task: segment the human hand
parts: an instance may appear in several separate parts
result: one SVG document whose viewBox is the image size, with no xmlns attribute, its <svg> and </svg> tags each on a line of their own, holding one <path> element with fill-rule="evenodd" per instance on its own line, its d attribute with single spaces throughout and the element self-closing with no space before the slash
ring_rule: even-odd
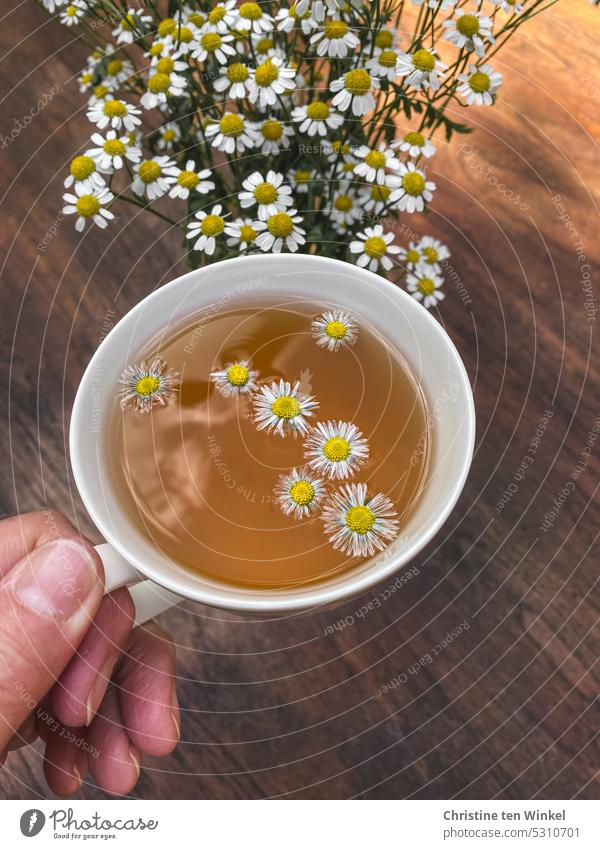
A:
<svg viewBox="0 0 600 849">
<path fill-rule="evenodd" d="M 75 794 L 88 772 L 105 792 L 121 795 L 130 792 L 138 781 L 142 753 L 160 756 L 171 753 L 179 738 L 179 714 L 175 686 L 175 652 L 169 636 L 155 623 L 132 629 L 134 609 L 130 594 L 124 587 L 103 597 L 104 570 L 95 549 L 61 514 L 48 510 L 0 520 L 0 764 L 9 750 L 32 743 L 39 735 L 45 742 L 44 770 L 50 788 L 60 796 Z"/>
</svg>

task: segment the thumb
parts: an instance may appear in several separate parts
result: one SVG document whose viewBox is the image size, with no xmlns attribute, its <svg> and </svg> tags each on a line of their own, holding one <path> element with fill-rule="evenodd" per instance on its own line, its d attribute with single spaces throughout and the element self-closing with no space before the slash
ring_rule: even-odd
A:
<svg viewBox="0 0 600 849">
<path fill-rule="evenodd" d="M 13 567 L 0 585 L 0 752 L 4 749 L 11 736 L 58 678 L 86 633 L 98 609 L 103 594 L 103 572 L 101 562 L 91 545 L 79 540 L 61 538 L 47 543 L 33 550 Z"/>
</svg>

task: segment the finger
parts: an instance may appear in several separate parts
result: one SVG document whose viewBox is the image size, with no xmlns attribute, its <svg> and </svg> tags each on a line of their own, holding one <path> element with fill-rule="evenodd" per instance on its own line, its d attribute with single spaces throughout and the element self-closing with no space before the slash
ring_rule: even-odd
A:
<svg viewBox="0 0 600 849">
<path fill-rule="evenodd" d="M 60 675 L 83 638 L 99 607 L 103 589 L 103 573 L 101 561 L 90 544 L 70 539 L 58 539 L 44 544 L 24 557 L 0 584 L 0 703 L 0 750 L 4 748 L 15 731 Z"/>
<path fill-rule="evenodd" d="M 127 795 L 135 786 L 140 775 L 141 754 L 130 740 L 122 725 L 122 719 L 115 686 L 111 683 L 97 714 L 86 732 L 86 737 L 94 756 L 89 759 L 89 770 L 100 788 L 109 793 L 117 795 Z"/>
<path fill-rule="evenodd" d="M 125 652 L 115 672 L 115 680 L 118 690 L 123 720 L 131 740 L 143 753 L 159 756 L 166 755 L 176 746 L 180 735 L 180 720 L 175 683 L 175 651 L 171 638 L 156 623 L 152 622 L 133 631 L 127 644 Z"/>
<path fill-rule="evenodd" d="M 61 538 L 79 540 L 85 539 L 67 519 L 61 513 L 49 509 L 45 509 L 40 511 L 23 514 L 0 521 L 0 579 L 6 575 L 14 565 L 24 558 L 27 553 L 49 541 Z"/>
<path fill-rule="evenodd" d="M 78 791 L 88 771 L 88 756 L 86 750 L 72 741 L 72 736 L 78 733 L 79 729 L 67 729 L 61 727 L 49 735 L 44 754 L 44 772 L 48 785 L 53 792 L 61 796 L 70 796 Z"/>
<path fill-rule="evenodd" d="M 31 713 L 24 721 L 21 726 L 8 743 L 8 750 L 10 751 L 29 745 L 35 741 L 38 736 L 36 726 L 35 716 Z"/>
<path fill-rule="evenodd" d="M 134 614 L 134 603 L 127 588 L 121 588 L 103 598 L 94 622 L 51 693 L 51 700 L 54 712 L 59 720 L 65 725 L 78 727 L 90 724 L 104 696 L 115 665 L 124 647 L 131 630 Z"/>
</svg>

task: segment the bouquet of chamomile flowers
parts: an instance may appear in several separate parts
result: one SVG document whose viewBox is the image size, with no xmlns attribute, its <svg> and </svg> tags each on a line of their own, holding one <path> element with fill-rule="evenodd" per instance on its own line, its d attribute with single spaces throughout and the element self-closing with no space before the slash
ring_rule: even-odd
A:
<svg viewBox="0 0 600 849">
<path fill-rule="evenodd" d="M 49 12 L 57 14 L 64 25 L 77 26 L 93 51 L 78 81 L 87 97 L 91 134 L 69 166 L 62 214 L 74 216 L 77 231 L 92 223 L 104 228 L 114 220 L 114 209 L 120 200 L 140 206 L 181 230 L 191 266 L 252 252 L 317 251 L 384 274 L 397 267 L 409 291 L 428 308 L 443 298 L 443 274 L 450 252 L 439 240 L 421 233 L 410 221 L 412 215 L 426 211 L 437 190 L 427 171 L 436 152 L 435 135 L 469 132 L 469 126 L 455 120 L 457 107 L 492 106 L 503 78 L 493 65 L 494 54 L 519 27 L 553 0 L 301 0 L 297 2 L 226 0 L 136 0 L 42 0 Z"/>
</svg>

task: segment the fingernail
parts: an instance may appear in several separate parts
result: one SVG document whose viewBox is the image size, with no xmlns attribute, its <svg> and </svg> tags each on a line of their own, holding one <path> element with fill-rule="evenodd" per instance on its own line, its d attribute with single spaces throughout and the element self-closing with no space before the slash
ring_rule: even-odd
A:
<svg viewBox="0 0 600 849">
<path fill-rule="evenodd" d="M 13 571 L 8 580 L 14 596 L 24 606 L 50 618 L 59 618 L 68 619 L 77 612 L 100 581 L 93 558 L 84 546 L 73 540 L 60 539 L 49 542 L 34 550 L 24 562 Z"/>
<path fill-rule="evenodd" d="M 129 751 L 130 760 L 135 768 L 137 774 L 137 778 L 139 778 L 141 769 L 141 760 L 139 754 L 130 746 Z"/>
<path fill-rule="evenodd" d="M 114 661 L 111 656 L 101 667 L 87 697 L 86 704 L 86 726 L 90 725 L 98 710 L 111 677 L 114 665 Z"/>
</svg>

